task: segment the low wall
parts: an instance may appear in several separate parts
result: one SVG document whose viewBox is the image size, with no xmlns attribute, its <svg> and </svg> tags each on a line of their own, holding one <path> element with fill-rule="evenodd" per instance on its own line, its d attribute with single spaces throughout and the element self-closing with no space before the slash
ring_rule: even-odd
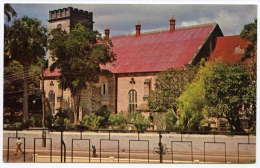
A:
<svg viewBox="0 0 260 168">
<path fill-rule="evenodd" d="M 203 154 L 205 149 L 205 154 L 212 154 L 221 155 L 225 154 L 225 146 L 226 148 L 226 155 L 238 155 L 238 145 L 239 143 L 239 155 L 256 155 L 256 145 L 252 144 L 247 144 L 249 139 L 249 143 L 256 143 L 256 136 L 251 135 L 249 136 L 237 135 L 233 136 L 219 135 L 214 135 L 182 134 L 172 133 L 167 134 L 162 134 L 162 142 L 167 145 L 170 149 L 172 144 L 173 153 L 185 153 L 190 154 L 191 148 L 194 154 Z M 159 134 L 153 133 L 140 133 L 139 135 L 136 133 L 110 133 L 110 136 L 108 133 L 90 132 L 82 132 L 82 134 L 79 132 L 63 132 L 63 140 L 65 144 L 68 151 L 72 149 L 72 141 L 73 143 L 73 150 L 88 150 L 92 145 L 96 146 L 97 151 L 99 151 L 101 146 L 101 151 L 117 151 L 119 143 L 119 151 L 129 151 L 129 146 L 131 151 L 136 152 L 140 152 L 149 150 L 151 153 L 155 146 L 158 146 Z M 18 135 L 21 139 L 25 138 L 25 144 L 27 149 L 33 149 L 35 140 L 36 148 L 39 149 L 42 147 L 42 139 L 34 139 L 42 137 L 42 131 L 37 130 L 35 131 L 19 131 Z M 50 148 L 51 140 L 52 142 L 52 149 L 61 149 L 61 132 L 46 132 L 46 139 L 47 137 L 46 144 L 47 144 L 46 148 Z M 9 136 L 9 148 L 14 150 L 16 140 L 15 135 L 16 137 L 15 131 L 3 131 L 3 148 L 7 150 L 8 140 Z"/>
</svg>

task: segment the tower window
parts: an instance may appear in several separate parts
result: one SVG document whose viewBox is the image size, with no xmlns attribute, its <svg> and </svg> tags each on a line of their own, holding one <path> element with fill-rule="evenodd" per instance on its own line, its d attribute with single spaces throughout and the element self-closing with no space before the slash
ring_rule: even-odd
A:
<svg viewBox="0 0 260 168">
<path fill-rule="evenodd" d="M 102 83 L 101 88 L 101 95 L 107 95 L 108 93 L 108 84 L 109 83 L 106 82 Z"/>
</svg>

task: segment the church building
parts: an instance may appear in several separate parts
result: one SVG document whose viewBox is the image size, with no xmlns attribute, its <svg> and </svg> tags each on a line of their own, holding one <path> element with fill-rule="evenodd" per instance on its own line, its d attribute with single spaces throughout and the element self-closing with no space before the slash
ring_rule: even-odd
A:
<svg viewBox="0 0 260 168">
<path fill-rule="evenodd" d="M 200 25 L 196 25 L 187 27 L 175 27 L 176 20 L 173 16 L 169 16 L 169 25 L 169 29 L 151 32 L 141 32 L 141 24 L 139 21 L 134 25 L 136 30 L 136 34 L 110 37 L 110 30 L 107 26 L 105 29 L 105 36 L 109 37 L 114 45 L 113 49 L 117 56 L 117 60 L 115 62 L 102 65 L 101 68 L 111 71 L 111 74 L 107 76 L 101 76 L 99 83 L 93 84 L 88 84 L 87 89 L 83 91 L 79 109 L 81 120 L 87 114 L 103 107 L 107 108 L 113 113 L 121 113 L 128 114 L 136 109 L 146 111 L 148 111 L 147 101 L 150 91 L 154 89 L 156 75 L 160 72 L 168 69 L 181 67 L 187 64 L 195 65 L 203 58 L 208 59 L 216 47 L 217 39 L 223 37 L 223 33 L 217 23 L 212 23 Z M 88 28 L 93 29 L 93 13 L 70 7 L 49 12 L 49 28 L 50 30 L 59 26 L 69 32 L 78 21 Z M 58 68 L 51 72 L 48 68 L 44 74 L 44 87 L 49 106 L 49 110 L 47 113 L 54 115 L 59 108 L 66 109 L 71 107 L 70 91 L 63 91 L 58 85 L 57 78 L 60 74 Z M 54 60 L 49 60 L 49 67 Z"/>
</svg>

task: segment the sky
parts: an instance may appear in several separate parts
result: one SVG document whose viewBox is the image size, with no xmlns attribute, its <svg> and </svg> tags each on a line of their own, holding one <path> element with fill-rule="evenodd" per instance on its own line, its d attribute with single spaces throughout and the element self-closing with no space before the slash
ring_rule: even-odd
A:
<svg viewBox="0 0 260 168">
<path fill-rule="evenodd" d="M 70 1 L 51 1 L 47 0 L 43 1 L 39 0 L 40 1 L 16 1 L 10 0 L 8 1 L 17 13 L 19 18 L 26 15 L 30 17 L 35 17 L 42 21 L 42 24 L 48 27 L 49 11 L 71 7 L 81 9 L 89 12 L 93 12 L 94 29 L 98 30 L 100 33 L 104 34 L 105 27 L 108 26 L 110 30 L 110 37 L 115 36 L 133 34 L 135 31 L 135 25 L 138 20 L 141 25 L 141 32 L 154 31 L 165 29 L 169 29 L 169 18 L 173 15 L 176 21 L 176 28 L 211 23 L 216 22 L 219 26 L 225 36 L 235 35 L 239 35 L 244 25 L 253 22 L 255 17 L 257 19 L 257 1 L 252 0 L 248 0 L 247 4 L 241 3 L 237 0 L 235 4 L 226 3 L 225 1 L 220 0 L 214 3 L 197 3 L 195 4 L 190 1 L 184 1 L 186 0 L 172 2 L 163 0 L 159 1 L 141 1 L 142 3 L 135 1 L 127 2 L 123 3 L 119 1 L 102 1 L 98 0 L 94 1 L 89 0 L 87 1 L 76 1 L 78 0 Z"/>
</svg>

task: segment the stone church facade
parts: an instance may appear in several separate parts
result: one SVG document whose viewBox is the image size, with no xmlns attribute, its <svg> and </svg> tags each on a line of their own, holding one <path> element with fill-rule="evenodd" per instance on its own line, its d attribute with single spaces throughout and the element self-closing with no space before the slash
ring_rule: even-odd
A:
<svg viewBox="0 0 260 168">
<path fill-rule="evenodd" d="M 79 109 L 80 113 L 80 121 L 87 114 L 91 112 L 96 111 L 103 107 L 107 108 L 113 113 L 121 113 L 128 114 L 132 111 L 136 110 L 149 111 L 147 104 L 150 91 L 154 89 L 156 75 L 160 72 L 172 67 L 176 68 L 184 66 L 186 64 L 197 64 L 203 58 L 208 58 L 213 51 L 216 45 L 217 37 L 223 36 L 218 24 L 214 23 L 180 28 L 175 28 L 175 20 L 173 16 L 169 19 L 169 29 L 153 32 L 147 32 L 141 33 L 141 26 L 140 22 L 136 22 L 136 34 L 110 37 L 114 46 L 114 51 L 117 55 L 117 61 L 113 63 L 100 66 L 104 69 L 112 71 L 108 76 L 100 76 L 100 83 L 92 84 L 87 84 L 88 88 L 81 93 L 81 101 Z M 49 12 L 49 30 L 60 26 L 68 32 L 72 29 L 75 24 L 79 22 L 85 26 L 93 29 L 93 13 L 70 7 Z M 52 73 L 48 68 L 44 74 L 44 86 L 47 99 L 49 103 L 49 109 L 47 113 L 54 115 L 58 109 L 71 109 L 71 104 L 70 91 L 60 88 L 56 79 L 59 75 L 59 71 L 57 68 Z M 105 29 L 105 36 L 109 37 L 110 30 L 107 26 Z M 49 66 L 56 60 L 49 60 Z"/>
</svg>

